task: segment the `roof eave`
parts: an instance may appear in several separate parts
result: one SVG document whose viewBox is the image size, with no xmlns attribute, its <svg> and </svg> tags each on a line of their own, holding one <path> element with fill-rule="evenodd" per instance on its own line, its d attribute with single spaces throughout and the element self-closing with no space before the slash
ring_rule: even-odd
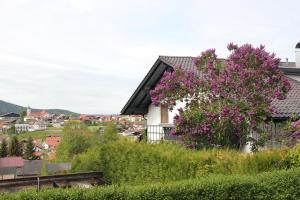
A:
<svg viewBox="0 0 300 200">
<path fill-rule="evenodd" d="M 158 58 L 150 70 L 139 85 L 135 91 L 125 105 L 121 111 L 121 115 L 127 115 L 129 114 L 128 111 L 129 106 L 131 105 L 133 101 L 141 90 L 142 90 L 144 86 L 149 79 L 155 71 L 159 65 L 162 61 L 159 59 Z M 138 114 L 145 114 L 142 112 Z"/>
</svg>

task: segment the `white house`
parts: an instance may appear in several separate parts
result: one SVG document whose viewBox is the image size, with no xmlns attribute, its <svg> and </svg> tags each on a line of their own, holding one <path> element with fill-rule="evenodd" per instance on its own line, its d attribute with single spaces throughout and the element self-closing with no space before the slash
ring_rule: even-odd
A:
<svg viewBox="0 0 300 200">
<path fill-rule="evenodd" d="M 159 82 L 165 71 L 173 70 L 180 67 L 188 71 L 192 71 L 197 72 L 197 69 L 193 61 L 193 57 L 160 56 L 159 57 L 137 88 L 121 111 L 121 115 L 144 115 L 147 120 L 147 136 L 149 142 L 157 141 L 169 136 L 167 130 L 173 126 L 173 119 L 177 111 L 176 108 L 172 111 L 160 106 L 158 107 L 151 104 L 151 99 L 149 93 L 150 90 L 154 89 L 156 85 Z M 271 103 L 276 107 L 278 112 L 276 116 L 272 116 L 273 120 L 280 122 L 294 115 L 300 116 L 300 41 L 296 46 L 295 50 L 296 58 L 296 62 L 280 62 L 280 69 L 289 77 L 292 88 L 285 100 L 275 100 Z M 276 132 L 279 126 L 275 125 L 274 131 Z M 179 104 L 175 107 L 183 107 Z"/>
<path fill-rule="evenodd" d="M 15 124 L 16 132 L 20 133 L 23 132 L 28 132 L 31 128 L 32 130 L 32 125 L 26 124 Z"/>
</svg>

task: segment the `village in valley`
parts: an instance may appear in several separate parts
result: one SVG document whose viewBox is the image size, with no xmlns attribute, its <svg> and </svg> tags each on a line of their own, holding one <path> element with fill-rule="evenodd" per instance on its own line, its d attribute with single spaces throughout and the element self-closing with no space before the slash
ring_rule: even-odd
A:
<svg viewBox="0 0 300 200">
<path fill-rule="evenodd" d="M 82 123 L 86 125 L 88 129 L 99 134 L 103 133 L 107 123 L 115 123 L 118 129 L 119 135 L 130 137 L 134 140 L 139 140 L 141 133 L 145 128 L 145 119 L 140 115 L 134 115 L 122 116 L 117 114 L 111 115 L 94 115 L 78 114 L 74 115 L 60 114 L 51 114 L 44 110 L 40 111 L 34 111 L 28 106 L 26 110 L 19 113 L 15 113 L 11 112 L 0 115 L 0 145 L 4 143 L 6 144 L 6 155 L 0 157 L 0 180 L 15 178 L 25 177 L 44 174 L 53 174 L 71 170 L 71 163 L 52 163 L 55 159 L 56 150 L 61 140 L 64 124 L 73 121 Z M 20 149 L 21 153 L 18 155 L 10 155 L 8 150 L 14 137 L 19 144 L 15 147 Z M 26 148 L 31 144 L 32 152 L 32 157 L 26 157 Z M 41 168 L 46 165 L 46 170 Z"/>
</svg>

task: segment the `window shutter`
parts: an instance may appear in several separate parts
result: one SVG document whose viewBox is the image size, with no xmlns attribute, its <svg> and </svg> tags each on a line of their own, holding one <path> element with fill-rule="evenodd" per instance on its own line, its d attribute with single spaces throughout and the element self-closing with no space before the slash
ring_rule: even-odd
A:
<svg viewBox="0 0 300 200">
<path fill-rule="evenodd" d="M 161 123 L 168 123 L 169 122 L 168 117 L 168 107 L 165 105 L 161 105 Z"/>
</svg>

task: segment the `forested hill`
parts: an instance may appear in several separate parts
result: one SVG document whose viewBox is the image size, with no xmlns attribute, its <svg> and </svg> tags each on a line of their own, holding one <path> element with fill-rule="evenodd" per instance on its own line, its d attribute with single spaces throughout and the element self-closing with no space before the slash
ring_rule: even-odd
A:
<svg viewBox="0 0 300 200">
<path fill-rule="evenodd" d="M 21 111 L 26 111 L 27 108 L 25 107 L 14 104 L 0 100 L 0 114 L 3 114 L 11 112 L 18 113 L 23 112 Z M 32 108 L 32 111 L 35 112 L 41 111 L 44 110 L 51 114 L 62 114 L 69 115 L 73 115 L 75 116 L 80 114 L 76 113 L 67 110 L 59 109 L 36 109 Z"/>
</svg>

